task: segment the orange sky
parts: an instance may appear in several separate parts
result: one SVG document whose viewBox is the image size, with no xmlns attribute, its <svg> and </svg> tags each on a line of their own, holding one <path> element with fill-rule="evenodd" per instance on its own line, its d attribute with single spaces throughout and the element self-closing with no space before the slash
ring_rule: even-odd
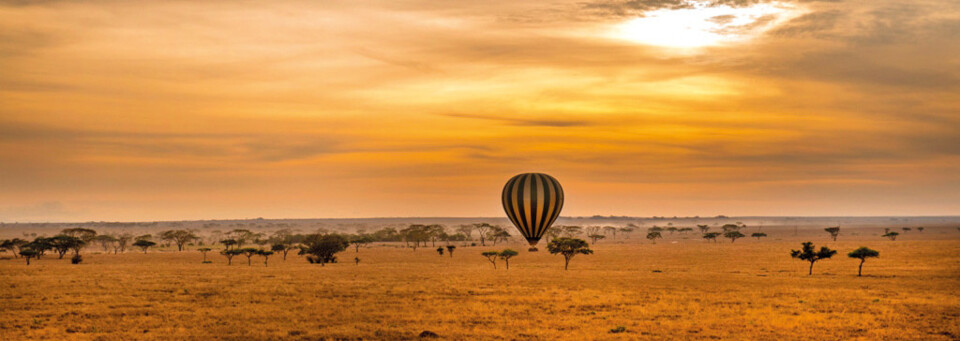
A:
<svg viewBox="0 0 960 341">
<path fill-rule="evenodd" d="M 954 1 L 790 1 L 737 0 L 708 2 L 635 0 L 515 1 L 51 1 L 0 0 L 0 221 L 142 220 L 265 217 L 500 216 L 500 186 L 516 172 L 537 171 L 554 175 L 568 195 L 563 215 L 928 215 L 960 213 L 960 3 Z"/>
</svg>

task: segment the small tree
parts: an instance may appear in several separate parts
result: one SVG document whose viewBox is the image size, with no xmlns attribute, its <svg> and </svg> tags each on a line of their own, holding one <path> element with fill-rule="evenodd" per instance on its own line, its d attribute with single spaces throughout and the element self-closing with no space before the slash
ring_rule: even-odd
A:
<svg viewBox="0 0 960 341">
<path fill-rule="evenodd" d="M 587 237 L 590 238 L 592 242 L 593 243 L 595 244 L 598 240 L 603 239 L 607 236 L 600 234 L 592 234 Z"/>
<path fill-rule="evenodd" d="M 507 271 L 509 268 L 509 259 L 513 257 L 518 255 L 518 252 L 514 250 L 510 249 L 505 249 L 499 253 L 499 258 L 503 260 L 504 260 L 506 267 Z"/>
<path fill-rule="evenodd" d="M 113 237 L 114 236 L 103 234 L 105 235 L 98 235 L 94 237 L 94 241 L 100 244 L 104 251 L 104 252 L 108 252 L 112 248 L 114 247 L 116 242 L 117 242 L 117 238 Z"/>
<path fill-rule="evenodd" d="M 444 247 L 440 246 L 442 247 L 438 247 L 436 250 L 440 256 L 442 256 L 444 252 Z"/>
<path fill-rule="evenodd" d="M 337 234 L 313 234 L 304 236 L 303 245 L 299 254 L 304 255 L 306 253 L 308 262 L 315 264 L 319 264 L 323 266 L 327 263 L 335 263 L 336 259 L 335 254 L 344 251 L 349 245 L 349 240 L 344 236 Z"/>
<path fill-rule="evenodd" d="M 243 251 L 239 249 L 226 249 L 221 251 L 221 254 L 225 256 L 228 260 L 228 265 L 232 265 L 232 258 L 237 255 L 239 255 L 243 253 Z"/>
<path fill-rule="evenodd" d="M 267 265 L 269 256 L 274 254 L 274 252 L 272 251 L 264 250 L 260 249 L 262 250 L 257 250 L 257 255 L 264 257 L 264 262 L 266 268 Z"/>
<path fill-rule="evenodd" d="M 39 253 L 37 251 L 30 249 L 22 249 L 17 253 L 21 256 L 26 260 L 26 265 L 30 265 L 30 259 L 38 257 Z"/>
<path fill-rule="evenodd" d="M 802 250 L 791 250 L 791 256 L 810 263 L 808 275 L 812 275 L 812 269 L 815 262 L 824 259 L 829 259 L 838 252 L 822 246 L 819 251 L 814 252 L 814 246 L 812 242 L 804 242 L 802 245 Z"/>
<path fill-rule="evenodd" d="M 278 243 L 271 246 L 271 250 L 275 252 L 280 252 L 282 256 L 284 262 L 286 258 L 289 251 L 298 248 L 292 244 L 282 243 Z"/>
<path fill-rule="evenodd" d="M 207 252 L 211 251 L 213 249 L 209 248 L 200 248 L 197 250 L 203 254 L 203 262 L 201 263 L 206 263 L 210 262 L 207 260 Z"/>
<path fill-rule="evenodd" d="M 446 248 L 451 258 L 453 257 L 454 250 L 456 249 L 456 246 L 452 245 L 447 245 Z"/>
<path fill-rule="evenodd" d="M 657 231 L 650 231 L 652 232 L 648 232 L 647 236 L 645 237 L 649 240 L 654 244 L 656 243 L 656 239 L 660 239 L 663 237 L 662 236 L 661 232 Z"/>
<path fill-rule="evenodd" d="M 355 236 L 351 238 L 350 243 L 354 245 L 355 249 L 355 252 L 359 253 L 359 247 L 366 245 L 373 242 L 373 238 L 371 236 L 367 235 L 358 235 L 360 236 Z"/>
<path fill-rule="evenodd" d="M 921 233 L 923 232 L 925 228 L 923 227 L 917 227 L 918 232 L 922 232 Z"/>
<path fill-rule="evenodd" d="M 225 249 L 228 250 L 238 245 L 238 243 L 236 240 L 232 239 L 226 239 L 219 241 L 219 242 L 224 245 Z"/>
<path fill-rule="evenodd" d="M 727 238 L 731 239 L 731 242 L 735 242 L 735 240 L 747 236 L 742 233 L 736 230 L 729 230 L 725 232 L 724 233 L 724 237 Z"/>
<path fill-rule="evenodd" d="M 908 232 L 912 230 L 912 228 L 908 227 L 904 227 L 901 229 L 905 232 Z"/>
<path fill-rule="evenodd" d="M 716 232 L 707 232 L 709 233 L 704 233 L 703 236 L 704 239 L 709 241 L 711 240 L 715 242 L 717 242 L 717 237 L 722 233 Z"/>
<path fill-rule="evenodd" d="M 586 242 L 580 239 L 574 238 L 561 237 L 553 240 L 547 244 L 548 252 L 552 254 L 559 254 L 563 255 L 565 262 L 564 270 L 568 269 L 569 262 L 576 254 L 584 254 L 588 255 L 593 253 Z"/>
<path fill-rule="evenodd" d="M 128 233 L 122 233 L 117 236 L 117 242 L 116 246 L 119 248 L 119 252 L 125 252 L 127 246 L 134 237 L 132 234 Z M 115 252 L 116 254 L 116 249 Z"/>
<path fill-rule="evenodd" d="M 146 254 L 148 249 L 149 248 L 156 245 L 156 243 L 148 240 L 142 239 L 138 240 L 132 244 L 133 246 L 141 248 L 144 254 Z"/>
<path fill-rule="evenodd" d="M 160 233 L 161 240 L 172 242 L 177 245 L 178 251 L 182 251 L 184 245 L 192 241 L 200 239 L 194 233 L 187 230 L 168 230 Z"/>
<path fill-rule="evenodd" d="M 248 266 L 252 266 L 251 257 L 258 254 L 260 250 L 255 248 L 244 248 L 239 250 L 248 258 Z"/>
<path fill-rule="evenodd" d="M 499 253 L 495 251 L 485 251 L 487 252 L 482 252 L 482 254 L 481 255 L 485 257 L 492 263 L 494 268 L 496 269 L 496 260 L 499 255 Z"/>
<path fill-rule="evenodd" d="M 697 225 L 697 226 L 701 233 L 706 234 L 709 230 L 710 229 L 709 225 Z"/>
<path fill-rule="evenodd" d="M 839 234 L 840 228 L 841 227 L 837 226 L 835 227 L 829 227 L 824 229 L 825 231 L 829 233 L 833 240 L 835 242 Z"/>
<path fill-rule="evenodd" d="M 494 226 L 487 223 L 476 223 L 471 226 L 479 233 L 480 236 L 481 246 L 485 246 L 485 237 L 488 232 Z"/>
<path fill-rule="evenodd" d="M 765 237 L 768 235 L 765 233 L 760 232 L 756 232 L 751 234 L 751 237 L 754 237 L 758 239 L 756 240 L 760 240 L 760 238 Z"/>
<path fill-rule="evenodd" d="M 882 237 L 886 237 L 892 241 L 895 241 L 898 235 L 900 234 L 897 232 L 887 232 L 886 234 L 882 235 Z"/>
<path fill-rule="evenodd" d="M 874 258 L 879 256 L 879 252 L 875 250 L 870 249 L 866 247 L 861 247 L 849 253 L 847 257 L 860 259 L 860 262 L 858 270 L 858 277 L 862 275 L 862 268 L 866 258 Z"/>
</svg>

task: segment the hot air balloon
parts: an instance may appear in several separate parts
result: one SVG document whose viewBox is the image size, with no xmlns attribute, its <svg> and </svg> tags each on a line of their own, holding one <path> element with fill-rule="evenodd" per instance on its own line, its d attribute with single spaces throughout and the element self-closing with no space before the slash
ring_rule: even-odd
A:
<svg viewBox="0 0 960 341">
<path fill-rule="evenodd" d="M 503 188 L 502 197 L 502 203 L 507 216 L 527 240 L 531 247 L 529 251 L 537 251 L 536 246 L 541 238 L 559 216 L 564 200 L 563 190 L 558 181 L 550 175 L 539 173 L 524 173 L 512 177 Z"/>
</svg>

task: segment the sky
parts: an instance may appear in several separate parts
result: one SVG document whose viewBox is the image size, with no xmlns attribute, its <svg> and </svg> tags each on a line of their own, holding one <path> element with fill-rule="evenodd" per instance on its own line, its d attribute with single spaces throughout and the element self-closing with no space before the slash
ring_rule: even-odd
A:
<svg viewBox="0 0 960 341">
<path fill-rule="evenodd" d="M 726 215 L 943 215 L 960 213 L 960 2 L 950 0 L 872 1 L 659 0 L 493 1 L 270 1 L 0 0 L 0 221 L 136 221 L 189 219 L 435 216 L 503 216 L 499 193 L 507 179 L 521 172 L 546 172 L 559 180 L 567 194 L 563 215 L 699 216 Z"/>
</svg>

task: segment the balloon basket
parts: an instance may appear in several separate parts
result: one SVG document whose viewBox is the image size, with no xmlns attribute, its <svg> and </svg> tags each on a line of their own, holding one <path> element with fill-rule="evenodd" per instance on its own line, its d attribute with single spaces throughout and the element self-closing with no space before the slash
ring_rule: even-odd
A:
<svg viewBox="0 0 960 341">
<path fill-rule="evenodd" d="M 532 247 L 528 249 L 528 252 L 538 252 L 538 249 L 536 247 Z"/>
</svg>

